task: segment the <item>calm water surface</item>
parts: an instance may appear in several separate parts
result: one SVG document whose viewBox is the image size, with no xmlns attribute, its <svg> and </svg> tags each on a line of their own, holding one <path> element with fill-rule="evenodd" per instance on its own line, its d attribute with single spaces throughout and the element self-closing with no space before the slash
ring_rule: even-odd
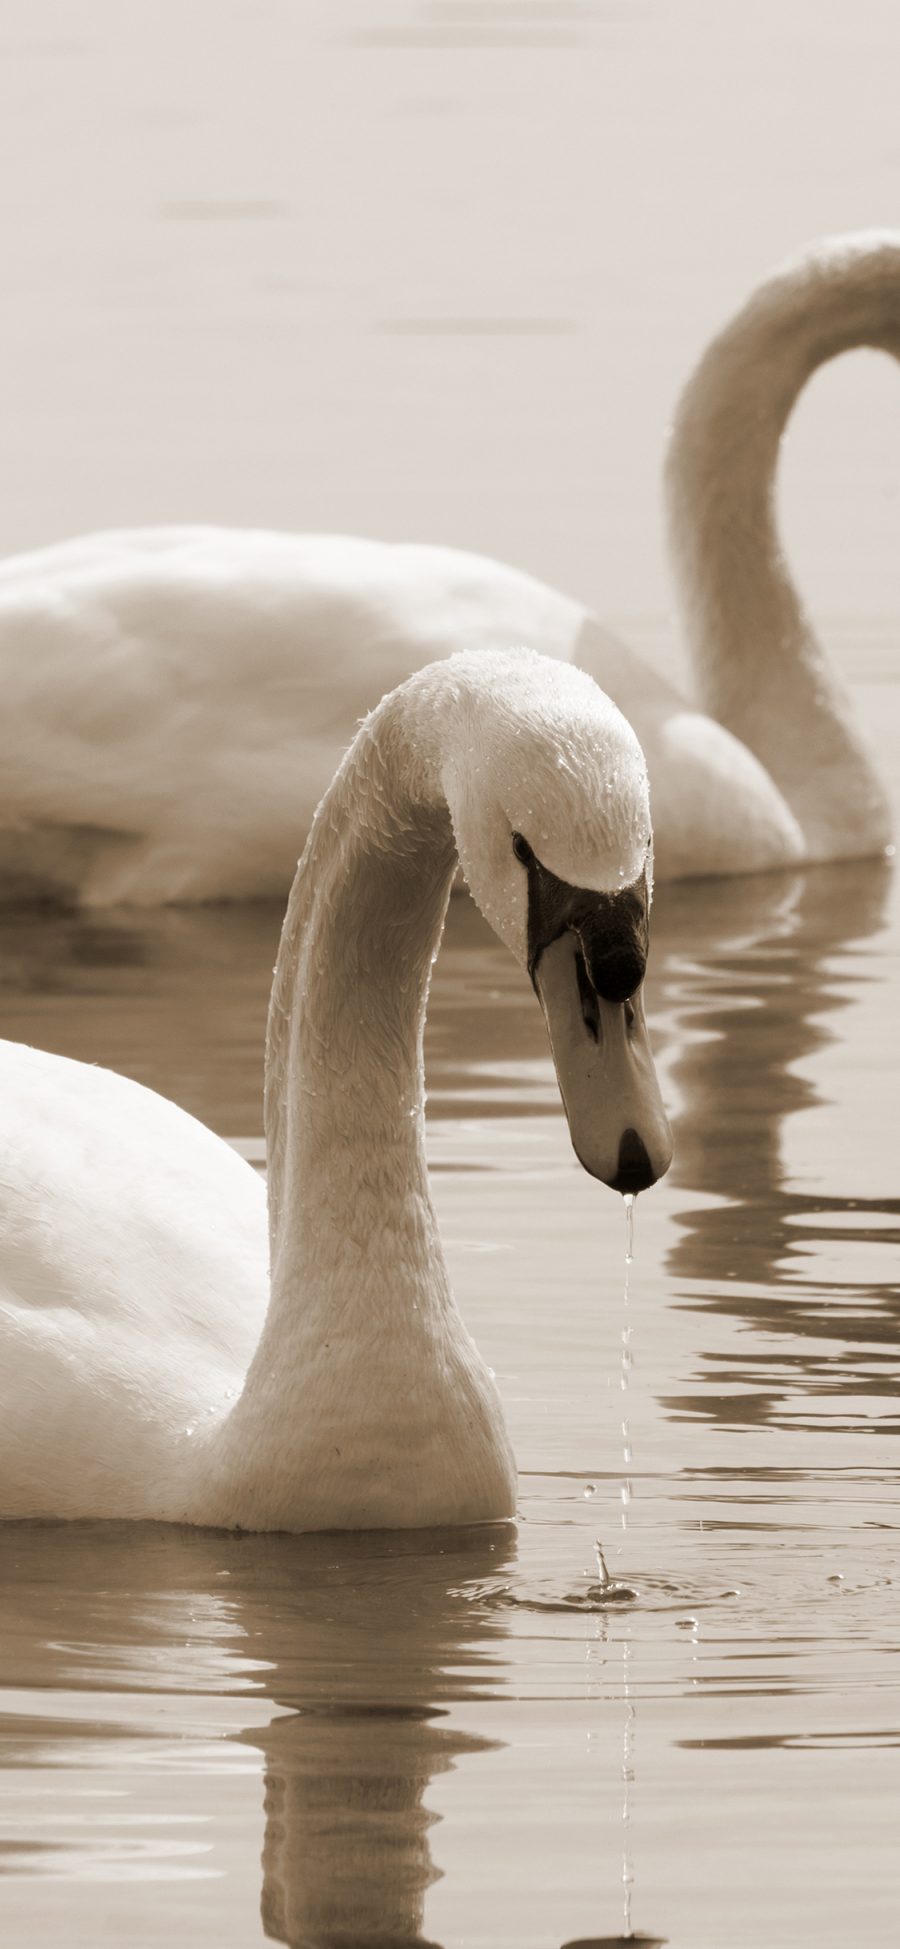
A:
<svg viewBox="0 0 900 1949">
<path fill-rule="evenodd" d="M 892 1939 L 898 1907 L 898 1342 L 896 1129 L 898 889 L 890 867 L 873 865 L 660 890 L 654 911 L 652 1022 L 677 1130 L 676 1164 L 665 1183 L 640 1200 L 627 1301 L 622 1203 L 581 1173 L 567 1145 L 538 1011 L 526 983 L 463 898 L 454 902 L 428 1020 L 431 1146 L 436 1196 L 460 1303 L 502 1386 L 521 1470 L 520 1527 L 413 1538 L 252 1538 L 123 1526 L 0 1528 L 3 1705 L 0 1905 L 9 1942 L 349 1946 L 613 1943 L 626 1931 L 681 1946 L 831 1944 Z M 3 1032 L 119 1066 L 173 1095 L 261 1159 L 260 1038 L 279 915 L 267 910 L 24 918 L 4 930 Z M 619 1593 L 598 1602 L 597 1538 Z"/>
<path fill-rule="evenodd" d="M 876 865 L 661 892 L 655 907 L 651 1010 L 678 1141 L 671 1177 L 640 1201 L 626 1303 L 623 1207 L 573 1162 L 533 995 L 463 902 L 455 903 L 428 1022 L 431 1147 L 437 1201 L 460 1303 L 501 1384 L 522 1473 L 519 1529 L 417 1538 L 267 1539 L 121 1527 L 0 1527 L 0 1931 L 12 1949 L 293 1945 L 293 1949 L 504 1949 L 616 1943 L 626 1930 L 685 1949 L 822 1949 L 897 1940 L 898 1624 L 897 883 Z M 680 382 L 708 335 L 770 265 L 817 233 L 896 221 L 897 10 L 893 0 L 756 4 L 357 0 L 201 0 L 177 10 L 142 0 L 11 0 L 3 35 L 5 480 L 3 552 L 103 525 L 195 519 L 443 540 L 506 558 L 582 597 L 668 669 L 677 653 L 656 496 L 666 426 Z M 261 1161 L 261 1034 L 279 916 L 252 912 L 5 920 L 0 936 L 2 1032 L 122 1069 L 170 1094 Z M 897 382 L 889 361 L 860 355 L 816 378 L 793 421 L 779 488 L 792 563 L 896 771 Z M 596 1539 L 626 1600 L 598 1604 Z"/>
</svg>

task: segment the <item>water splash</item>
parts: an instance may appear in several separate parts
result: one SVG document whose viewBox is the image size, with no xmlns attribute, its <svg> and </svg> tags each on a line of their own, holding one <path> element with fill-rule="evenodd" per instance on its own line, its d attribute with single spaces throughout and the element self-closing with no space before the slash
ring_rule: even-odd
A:
<svg viewBox="0 0 900 1949">
<path fill-rule="evenodd" d="M 631 1603 L 637 1598 L 638 1592 L 634 1586 L 614 1578 L 610 1575 L 599 1539 L 595 1539 L 594 1548 L 597 1570 L 597 1582 L 589 1584 L 581 1600 L 591 1608 L 615 1604 Z"/>
</svg>

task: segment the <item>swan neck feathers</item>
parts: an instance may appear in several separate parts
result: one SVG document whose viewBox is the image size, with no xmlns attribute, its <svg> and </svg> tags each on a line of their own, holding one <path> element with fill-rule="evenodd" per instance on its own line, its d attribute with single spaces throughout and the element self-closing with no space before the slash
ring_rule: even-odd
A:
<svg viewBox="0 0 900 1949">
<path fill-rule="evenodd" d="M 778 536 L 775 493 L 781 438 L 799 393 L 820 364 L 856 346 L 872 346 L 900 358 L 900 233 L 876 232 L 822 241 L 769 278 L 710 344 L 684 389 L 677 411 L 667 458 L 665 483 L 670 550 L 682 601 L 700 703 L 760 758 L 800 821 L 810 859 L 876 852 L 891 834 L 887 800 L 844 687 L 830 666 L 795 587 Z"/>
</svg>

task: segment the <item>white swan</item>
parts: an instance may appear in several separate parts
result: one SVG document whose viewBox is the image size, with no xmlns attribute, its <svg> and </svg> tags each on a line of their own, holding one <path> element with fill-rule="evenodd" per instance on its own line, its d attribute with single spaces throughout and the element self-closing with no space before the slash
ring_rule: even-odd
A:
<svg viewBox="0 0 900 1949">
<path fill-rule="evenodd" d="M 817 365 L 856 344 L 900 352 L 900 232 L 824 240 L 767 281 L 707 351 L 683 395 L 667 466 L 670 527 L 699 694 L 691 704 L 574 601 L 501 564 L 449 550 L 323 536 L 297 537 L 191 528 L 101 535 L 7 561 L 0 569 L 0 888 L 8 895 L 54 885 L 93 904 L 283 895 L 290 883 L 298 841 L 360 714 L 416 667 L 461 647 L 496 648 L 521 643 L 587 668 L 630 719 L 646 753 L 653 797 L 658 877 L 732 872 L 879 852 L 890 835 L 886 798 L 847 701 L 803 613 L 779 549 L 772 505 L 780 436 L 797 394 Z"/>
<path fill-rule="evenodd" d="M 428 982 L 458 853 L 479 906 L 531 975 L 544 1010 L 574 1145 L 586 1169 L 622 1190 L 640 1190 L 667 1169 L 671 1148 L 640 1004 L 652 869 L 646 770 L 628 724 L 583 672 L 530 654 L 466 653 L 427 667 L 387 697 L 360 730 L 318 811 L 290 896 L 270 1005 L 266 1092 L 271 1288 L 268 1280 L 265 1193 L 250 1167 L 194 1119 L 151 1091 L 111 1073 L 13 1044 L 0 1045 L 0 1398 L 0 1516 L 151 1518 L 254 1528 L 400 1527 L 503 1518 L 514 1512 L 515 1473 L 498 1393 L 455 1308 L 444 1267 L 425 1166 L 422 1040 Z"/>
</svg>

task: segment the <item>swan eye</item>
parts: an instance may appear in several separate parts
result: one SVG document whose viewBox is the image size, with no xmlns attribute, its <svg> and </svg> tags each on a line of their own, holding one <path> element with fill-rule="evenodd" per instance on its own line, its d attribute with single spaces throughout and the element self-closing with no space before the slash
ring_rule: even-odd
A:
<svg viewBox="0 0 900 1949">
<path fill-rule="evenodd" d="M 521 833 L 514 832 L 512 836 L 512 845 L 515 856 L 525 867 L 534 860 L 534 853 L 528 842 Z"/>
</svg>

